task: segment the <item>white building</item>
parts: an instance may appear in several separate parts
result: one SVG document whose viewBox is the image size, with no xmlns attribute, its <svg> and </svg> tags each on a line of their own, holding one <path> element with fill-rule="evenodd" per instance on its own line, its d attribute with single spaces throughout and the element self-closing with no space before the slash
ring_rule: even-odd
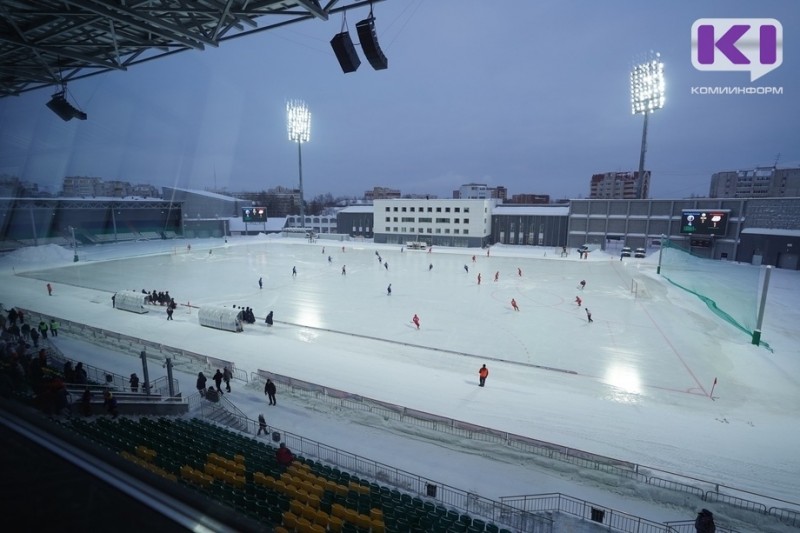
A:
<svg viewBox="0 0 800 533">
<path fill-rule="evenodd" d="M 403 244 L 410 241 L 421 241 L 431 245 L 458 247 L 480 247 L 488 244 L 491 231 L 491 212 L 495 201 L 488 199 L 388 199 L 374 201 L 374 242 L 379 243 Z"/>
</svg>

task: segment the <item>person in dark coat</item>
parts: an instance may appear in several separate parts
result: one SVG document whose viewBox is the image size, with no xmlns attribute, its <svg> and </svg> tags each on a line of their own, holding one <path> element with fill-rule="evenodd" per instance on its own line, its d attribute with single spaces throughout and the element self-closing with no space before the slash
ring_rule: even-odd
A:
<svg viewBox="0 0 800 533">
<path fill-rule="evenodd" d="M 201 396 L 205 396 L 207 379 L 202 372 L 199 372 L 196 383 L 196 387 Z"/>
<path fill-rule="evenodd" d="M 710 511 L 704 508 L 699 512 L 695 521 L 695 528 L 697 533 L 715 533 L 716 527 L 714 522 L 713 515 Z"/>
<path fill-rule="evenodd" d="M 270 380 L 272 379 L 267 379 L 265 386 L 265 395 L 267 395 L 269 399 L 269 405 L 276 405 L 276 388 L 275 384 Z"/>
<path fill-rule="evenodd" d="M 30 332 L 30 336 L 34 346 L 34 348 L 38 348 L 40 335 L 37 329 L 35 328 L 31 328 Z"/>
<path fill-rule="evenodd" d="M 87 417 L 92 415 L 92 406 L 91 408 L 92 395 L 91 390 L 87 387 L 86 387 L 81 397 L 81 413 Z"/>
<path fill-rule="evenodd" d="M 216 386 L 216 390 L 221 393 L 222 392 L 221 388 L 221 384 L 223 379 L 223 375 L 219 368 L 217 370 L 213 377 Z"/>
<path fill-rule="evenodd" d="M 129 380 L 129 384 L 132 392 L 138 392 L 139 385 L 139 381 L 140 381 L 136 373 L 132 373 L 130 376 Z"/>
<path fill-rule="evenodd" d="M 263 414 L 259 414 L 258 416 L 259 428 L 257 434 L 257 435 L 261 435 L 262 431 L 266 434 L 268 434 L 268 430 L 265 418 Z"/>
<path fill-rule="evenodd" d="M 232 377 L 232 373 L 228 367 L 224 367 L 224 368 L 222 376 L 226 387 L 226 392 L 230 393 L 231 391 L 230 385 L 230 381 Z"/>
<path fill-rule="evenodd" d="M 268 326 L 272 326 L 273 324 L 273 311 L 270 311 L 267 315 L 265 321 L 265 322 Z"/>
</svg>

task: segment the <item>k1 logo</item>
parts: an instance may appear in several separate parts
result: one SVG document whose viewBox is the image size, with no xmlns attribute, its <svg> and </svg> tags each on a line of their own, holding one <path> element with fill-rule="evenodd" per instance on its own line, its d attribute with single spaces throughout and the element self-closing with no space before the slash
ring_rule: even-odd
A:
<svg viewBox="0 0 800 533">
<path fill-rule="evenodd" d="M 696 69 L 706 71 L 749 71 L 751 82 L 763 76 L 781 65 L 783 58 L 783 29 L 779 20 L 768 18 L 704 18 L 696 20 L 692 26 L 692 64 Z"/>
</svg>

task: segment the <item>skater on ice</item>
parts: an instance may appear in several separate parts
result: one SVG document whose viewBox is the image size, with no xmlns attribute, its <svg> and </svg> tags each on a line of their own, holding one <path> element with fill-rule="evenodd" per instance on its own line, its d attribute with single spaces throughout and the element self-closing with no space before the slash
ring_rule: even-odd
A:
<svg viewBox="0 0 800 533">
<path fill-rule="evenodd" d="M 580 290 L 583 290 L 585 288 L 586 282 L 585 280 L 581 280 L 579 284 L 579 285 Z"/>
<path fill-rule="evenodd" d="M 479 370 L 479 386 L 484 388 L 486 379 L 488 377 L 489 373 L 488 369 L 484 363 L 481 368 Z"/>
<path fill-rule="evenodd" d="M 499 272 L 498 270 L 495 274 L 494 279 L 494 280 L 496 283 L 499 279 Z"/>
<path fill-rule="evenodd" d="M 582 299 L 578 296 L 576 296 L 575 301 L 575 303 L 579 306 L 577 307 L 581 307 L 582 303 Z"/>
<path fill-rule="evenodd" d="M 415 325 L 418 330 L 420 329 L 420 320 L 416 313 L 413 315 L 412 321 Z"/>
<path fill-rule="evenodd" d="M 467 265 L 465 263 L 464 268 L 465 272 L 468 273 L 469 273 L 469 269 Z"/>
<path fill-rule="evenodd" d="M 261 276 L 258 281 L 259 287 L 261 289 L 263 289 L 263 279 Z"/>
<path fill-rule="evenodd" d="M 383 267 L 384 265 L 384 267 L 388 272 L 388 262 L 384 262 Z"/>
<path fill-rule="evenodd" d="M 479 273 L 477 277 L 477 284 L 480 285 L 481 283 L 481 274 Z"/>
<path fill-rule="evenodd" d="M 273 311 L 270 311 L 267 315 L 265 319 L 265 323 L 269 326 L 272 326 L 273 324 Z"/>
<path fill-rule="evenodd" d="M 585 307 L 585 311 L 587 316 L 588 323 L 592 323 L 593 322 L 592 317 L 592 315 L 589 309 Z"/>
<path fill-rule="evenodd" d="M 342 268 L 341 273 L 342 275 L 346 275 L 346 265 L 343 265 Z"/>
<path fill-rule="evenodd" d="M 518 276 L 521 277 L 522 277 L 522 272 L 521 268 L 518 267 Z"/>
<path fill-rule="evenodd" d="M 431 264 L 429 264 L 429 271 L 431 271 L 433 267 L 433 265 Z"/>
<path fill-rule="evenodd" d="M 512 297 L 511 304 L 512 308 L 516 311 L 519 311 L 519 308 L 517 303 L 515 299 L 513 298 Z"/>
<path fill-rule="evenodd" d="M 296 266 L 293 266 L 292 271 L 292 276 L 295 277 L 296 277 L 297 273 Z"/>
<path fill-rule="evenodd" d="M 391 295 L 392 293 L 391 283 L 390 283 L 387 288 L 387 295 Z"/>
</svg>

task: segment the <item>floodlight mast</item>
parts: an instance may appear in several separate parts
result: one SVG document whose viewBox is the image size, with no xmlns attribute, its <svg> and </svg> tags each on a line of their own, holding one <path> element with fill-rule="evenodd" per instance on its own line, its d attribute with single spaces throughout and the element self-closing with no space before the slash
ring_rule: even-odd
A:
<svg viewBox="0 0 800 533">
<path fill-rule="evenodd" d="M 664 65 L 660 58 L 660 54 L 655 53 L 649 60 L 634 66 L 630 74 L 631 86 L 631 96 L 632 114 L 640 114 L 644 115 L 643 124 L 643 129 L 638 171 L 637 190 L 637 198 L 643 198 L 642 190 L 644 178 L 645 157 L 647 148 L 647 139 L 648 117 L 655 110 L 663 108 L 665 99 Z"/>
<path fill-rule="evenodd" d="M 287 129 L 289 140 L 298 144 L 298 151 L 299 184 L 300 194 L 300 207 L 301 227 L 305 229 L 304 195 L 303 190 L 302 157 L 301 147 L 304 142 L 309 142 L 310 138 L 310 130 L 311 116 L 310 111 L 303 100 L 291 100 L 286 103 L 287 119 Z"/>
</svg>

